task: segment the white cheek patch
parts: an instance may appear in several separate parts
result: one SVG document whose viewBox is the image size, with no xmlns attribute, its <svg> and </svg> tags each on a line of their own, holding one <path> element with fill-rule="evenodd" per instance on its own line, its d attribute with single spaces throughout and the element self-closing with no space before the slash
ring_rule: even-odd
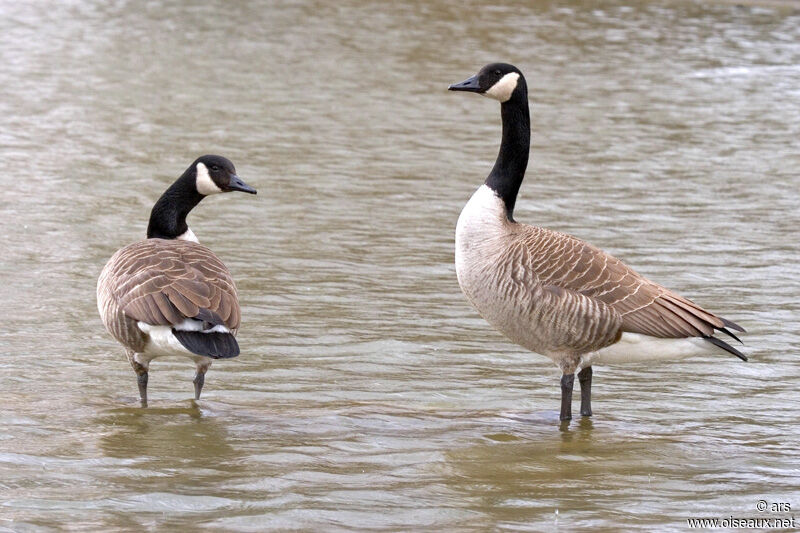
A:
<svg viewBox="0 0 800 533">
<path fill-rule="evenodd" d="M 505 75 L 488 90 L 483 93 L 486 96 L 495 99 L 502 103 L 509 100 L 514 90 L 516 89 L 520 74 L 516 72 L 511 72 Z"/>
<path fill-rule="evenodd" d="M 197 190 L 200 194 L 207 195 L 217 194 L 223 192 L 211 178 L 208 169 L 203 162 L 199 162 L 196 167 L 197 174 L 196 179 L 196 186 Z"/>
</svg>

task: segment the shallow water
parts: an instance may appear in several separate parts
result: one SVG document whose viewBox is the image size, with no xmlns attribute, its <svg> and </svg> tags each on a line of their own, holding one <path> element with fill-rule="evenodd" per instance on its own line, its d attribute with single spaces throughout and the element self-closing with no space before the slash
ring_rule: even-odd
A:
<svg viewBox="0 0 800 533">
<path fill-rule="evenodd" d="M 488 7 L 481 2 L 372 3 L 349 0 L 265 7 L 254 3 L 3 2 L 0 20 L 0 149 L 4 166 L 0 176 L 0 316 L 0 531 L 205 529 L 230 531 L 319 530 L 686 530 L 688 517 L 789 517 L 755 508 L 759 499 L 800 509 L 798 365 L 800 293 L 800 8 L 787 4 L 537 2 Z M 532 97 L 533 152 L 515 218 L 576 234 L 617 255 L 648 276 L 746 327 L 747 364 L 725 355 L 664 364 L 595 368 L 594 418 L 558 424 L 558 370 L 547 360 L 507 343 L 472 310 L 458 289 L 453 264 L 453 234 L 458 212 L 491 167 L 500 137 L 497 103 L 445 90 L 491 60 L 513 61 L 526 73 Z M 101 267 L 116 249 L 143 236 L 151 203 L 196 156 L 211 152 L 229 156 L 260 195 L 208 199 L 189 217 L 193 231 L 225 261 L 237 280 L 243 306 L 240 358 L 212 366 L 201 402 L 192 402 L 192 363 L 159 359 L 150 371 L 150 409 L 138 409 L 134 374 L 97 317 L 93 288 Z"/>
</svg>

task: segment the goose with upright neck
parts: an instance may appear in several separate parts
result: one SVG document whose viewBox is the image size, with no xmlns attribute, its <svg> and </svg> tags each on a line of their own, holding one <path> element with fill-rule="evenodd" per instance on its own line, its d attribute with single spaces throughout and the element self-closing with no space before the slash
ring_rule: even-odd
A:
<svg viewBox="0 0 800 533">
<path fill-rule="evenodd" d="M 714 334 L 719 331 L 739 341 L 731 330 L 744 331 L 739 325 L 718 316 L 639 274 L 619 260 L 594 246 L 564 233 L 516 222 L 513 213 L 518 193 L 527 167 L 530 143 L 530 120 L 526 80 L 519 69 L 505 62 L 485 65 L 476 75 L 449 87 L 453 91 L 475 92 L 501 102 L 502 140 L 496 162 L 484 183 L 472 196 L 461 212 L 456 227 L 455 260 L 459 285 L 469 301 L 488 322 L 511 340 L 527 349 L 550 358 L 562 371 L 560 420 L 571 420 L 572 391 L 576 372 L 581 386 L 581 416 L 591 416 L 592 365 L 682 358 L 694 355 L 728 352 L 746 361 L 747 357 Z"/>
<path fill-rule="evenodd" d="M 147 238 L 118 250 L 105 265 L 98 279 L 97 302 L 101 318 L 107 330 L 125 349 L 127 357 L 136 374 L 142 406 L 147 407 L 147 389 L 150 361 L 159 356 L 179 355 L 191 358 L 197 366 L 194 380 L 195 399 L 199 399 L 207 370 L 214 359 L 237 357 L 240 351 L 235 335 L 240 324 L 240 309 L 236 287 L 228 269 L 212 251 L 201 244 L 186 222 L 187 215 L 207 196 L 235 191 L 256 194 L 256 190 L 240 179 L 231 161 L 221 156 L 207 155 L 196 159 L 179 178 L 164 192 L 152 208 L 147 230 Z"/>
</svg>

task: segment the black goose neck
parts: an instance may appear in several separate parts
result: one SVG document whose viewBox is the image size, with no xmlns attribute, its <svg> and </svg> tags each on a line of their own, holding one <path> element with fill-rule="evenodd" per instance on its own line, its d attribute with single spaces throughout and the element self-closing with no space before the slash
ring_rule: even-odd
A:
<svg viewBox="0 0 800 533">
<path fill-rule="evenodd" d="M 194 177 L 188 171 L 165 191 L 155 204 L 151 212 L 147 233 L 147 238 L 175 239 L 189 230 L 185 220 L 189 212 L 205 197 L 197 191 Z"/>
<path fill-rule="evenodd" d="M 501 104 L 502 128 L 502 140 L 498 156 L 494 166 L 485 182 L 504 202 L 509 220 L 513 221 L 513 212 L 518 192 L 524 177 L 528 161 L 530 145 L 530 120 L 527 93 L 523 85 L 516 89 L 510 99 Z"/>
</svg>

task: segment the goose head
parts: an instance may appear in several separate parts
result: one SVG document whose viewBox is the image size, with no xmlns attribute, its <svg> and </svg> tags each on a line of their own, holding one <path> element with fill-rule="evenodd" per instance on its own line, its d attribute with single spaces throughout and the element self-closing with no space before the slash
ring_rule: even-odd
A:
<svg viewBox="0 0 800 533">
<path fill-rule="evenodd" d="M 257 193 L 256 189 L 248 185 L 237 175 L 233 163 L 225 157 L 214 155 L 205 155 L 198 158 L 188 169 L 188 173 L 194 176 L 194 184 L 198 193 L 204 196 L 227 192 L 238 191 L 253 194 Z"/>
<path fill-rule="evenodd" d="M 179 239 L 197 242 L 197 239 L 186 224 L 186 218 L 190 211 L 207 196 L 222 193 L 237 191 L 256 194 L 256 189 L 247 184 L 237 175 L 233 163 L 225 157 L 214 155 L 205 155 L 195 160 L 186 170 L 161 196 L 152 208 L 147 231 L 147 238 Z"/>
<path fill-rule="evenodd" d="M 475 92 L 504 103 L 512 99 L 516 95 L 527 97 L 527 89 L 525 80 L 520 70 L 513 65 L 505 63 L 492 63 L 485 66 L 475 75 L 461 82 L 449 86 L 449 90 Z"/>
</svg>

